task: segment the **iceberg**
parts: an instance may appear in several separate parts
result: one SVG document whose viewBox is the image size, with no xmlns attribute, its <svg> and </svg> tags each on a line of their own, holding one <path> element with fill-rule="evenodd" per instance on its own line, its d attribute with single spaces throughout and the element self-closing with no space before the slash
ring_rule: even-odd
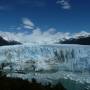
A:
<svg viewBox="0 0 90 90">
<path fill-rule="evenodd" d="M 68 79 L 77 81 L 83 83 L 90 83 L 90 46 L 88 45 L 71 45 L 65 44 L 67 45 L 55 44 L 49 45 L 31 44 L 25 44 L 23 45 L 18 45 L 8 46 L 4 46 L 0 47 L 0 70 L 4 71 L 8 77 L 19 77 L 25 79 L 32 80 L 30 79 L 35 78 L 38 82 L 47 83 L 49 82 L 53 84 L 57 83 L 61 79 Z"/>
</svg>

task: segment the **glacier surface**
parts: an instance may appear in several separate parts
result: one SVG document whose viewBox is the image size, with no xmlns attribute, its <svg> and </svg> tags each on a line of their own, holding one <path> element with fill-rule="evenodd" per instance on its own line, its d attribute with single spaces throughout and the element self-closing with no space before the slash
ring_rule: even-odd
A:
<svg viewBox="0 0 90 90">
<path fill-rule="evenodd" d="M 40 45 L 27 44 L 23 45 L 7 46 L 4 46 L 0 47 L 0 70 L 1 70 L 6 73 L 8 77 L 19 77 L 25 79 L 32 80 L 30 79 L 35 78 L 38 82 L 47 83 L 49 82 L 54 83 L 58 83 L 61 78 L 74 80 L 82 83 L 87 82 L 85 83 L 90 83 L 90 46 L 86 45 L 87 46 L 81 45 L 56 45 L 58 44 L 50 45 Z"/>
</svg>

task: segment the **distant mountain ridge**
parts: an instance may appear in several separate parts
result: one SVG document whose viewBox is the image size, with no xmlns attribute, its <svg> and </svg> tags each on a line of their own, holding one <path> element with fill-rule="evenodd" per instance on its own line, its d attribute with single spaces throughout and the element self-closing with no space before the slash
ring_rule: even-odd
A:
<svg viewBox="0 0 90 90">
<path fill-rule="evenodd" d="M 90 41 L 89 36 L 90 38 L 90 32 L 82 31 L 77 33 L 73 33 L 65 32 L 66 33 L 61 32 L 57 32 L 53 33 L 53 34 L 49 32 L 45 32 L 38 34 L 37 33 L 37 32 L 29 34 L 25 33 L 21 33 L 7 32 L 0 31 L 1 42 L 0 45 L 14 45 L 23 43 L 22 44 L 30 43 L 33 44 L 58 44 L 56 43 L 61 44 L 77 44 L 86 45 L 90 45 Z M 4 42 L 4 44 L 3 44 L 2 39 Z"/>
<path fill-rule="evenodd" d="M 80 36 L 77 38 L 71 38 L 64 41 L 59 42 L 62 44 L 75 44 L 86 45 L 90 45 L 90 35 L 86 37 L 84 36 Z"/>
<path fill-rule="evenodd" d="M 15 45 L 20 44 L 22 43 L 12 40 L 14 41 L 8 41 L 4 39 L 4 38 L 0 36 L 0 46 L 11 45 Z"/>
</svg>

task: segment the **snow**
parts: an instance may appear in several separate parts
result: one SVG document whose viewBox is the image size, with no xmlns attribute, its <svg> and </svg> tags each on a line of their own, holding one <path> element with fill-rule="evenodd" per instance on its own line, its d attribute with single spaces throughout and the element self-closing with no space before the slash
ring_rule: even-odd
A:
<svg viewBox="0 0 90 90">
<path fill-rule="evenodd" d="M 29 79 L 35 78 L 39 81 L 48 82 L 52 82 L 52 83 L 57 81 L 57 83 L 60 78 L 70 78 L 72 80 L 79 81 L 83 83 L 83 82 L 87 82 L 90 83 L 90 77 L 89 79 L 90 73 L 90 46 L 86 45 L 87 46 L 81 45 L 64 45 L 50 44 L 46 45 L 36 44 L 26 44 L 22 45 L 6 46 L 4 46 L 0 47 L 0 66 L 3 70 L 3 71 L 7 73 L 7 76 L 14 77 L 19 77 L 21 78 L 31 80 Z"/>
<path fill-rule="evenodd" d="M 90 36 L 90 33 L 85 31 L 82 31 L 78 33 L 74 33 L 76 34 L 72 37 L 75 38 L 79 38 L 81 36 L 86 37 Z"/>
<path fill-rule="evenodd" d="M 67 33 L 61 32 L 56 32 L 54 29 L 50 29 L 46 31 L 41 32 L 43 31 L 38 28 L 34 30 L 33 29 L 32 33 L 25 32 L 21 33 L 21 32 L 16 33 L 12 32 L 6 32 L 0 31 L 0 36 L 4 38 L 5 40 L 10 41 L 14 40 L 22 43 L 27 43 L 42 44 L 53 44 L 57 43 L 61 41 L 63 41 L 67 39 L 74 38 L 79 38 L 81 36 L 86 37 L 90 36 L 90 33 L 85 31 L 82 31 L 78 33 L 71 33 L 65 32 Z"/>
</svg>

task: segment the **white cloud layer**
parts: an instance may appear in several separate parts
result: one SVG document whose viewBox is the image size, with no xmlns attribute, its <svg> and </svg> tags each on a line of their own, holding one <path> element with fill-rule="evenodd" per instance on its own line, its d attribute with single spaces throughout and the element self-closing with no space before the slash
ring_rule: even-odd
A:
<svg viewBox="0 0 90 90">
<path fill-rule="evenodd" d="M 33 22 L 29 19 L 28 18 L 24 18 L 23 17 L 22 22 L 24 26 L 24 28 L 31 29 L 31 30 L 34 29 L 34 25 L 35 26 Z"/>
<path fill-rule="evenodd" d="M 38 28 L 34 30 L 33 31 L 31 34 L 23 33 L 18 33 L 4 32 L 0 31 L 0 37 L 1 35 L 4 39 L 9 40 L 15 40 L 22 43 L 27 43 L 42 44 L 52 44 L 60 41 L 63 40 L 71 38 L 78 38 L 80 36 L 86 36 L 90 35 L 90 33 L 88 33 L 84 31 L 80 32 L 81 33 L 76 33 L 72 34 L 68 33 L 56 32 L 54 29 L 54 31 L 50 29 L 46 31 L 43 32 Z"/>
<path fill-rule="evenodd" d="M 61 6 L 62 9 L 66 9 L 67 10 L 71 8 L 71 6 L 69 2 L 70 1 L 64 0 L 57 0 L 56 4 L 62 5 Z"/>
<path fill-rule="evenodd" d="M 27 28 L 31 30 L 32 28 L 32 33 L 31 34 L 24 32 L 20 33 L 22 32 L 14 33 L 16 32 L 10 33 L 12 32 L 6 32 L 0 31 L 0 36 L 1 36 L 5 39 L 10 41 L 14 40 L 22 43 L 32 43 L 36 44 L 34 43 L 39 44 L 51 44 L 59 42 L 62 40 L 68 39 L 71 38 L 77 38 L 81 36 L 86 36 L 90 35 L 90 33 L 88 33 L 84 31 L 83 31 L 79 33 L 70 33 L 66 32 L 66 33 L 61 32 L 57 32 L 55 28 L 49 28 L 48 30 L 44 31 L 39 28 L 38 29 L 36 25 L 35 27 L 35 24 L 30 20 L 26 18 L 24 19 L 23 20 L 23 25 Z M 19 29 L 21 30 L 20 26 L 19 28 L 16 28 L 16 30 L 20 30 Z"/>
<path fill-rule="evenodd" d="M 9 9 L 9 7 L 4 5 L 0 5 L 0 11 L 7 10 Z"/>
</svg>

